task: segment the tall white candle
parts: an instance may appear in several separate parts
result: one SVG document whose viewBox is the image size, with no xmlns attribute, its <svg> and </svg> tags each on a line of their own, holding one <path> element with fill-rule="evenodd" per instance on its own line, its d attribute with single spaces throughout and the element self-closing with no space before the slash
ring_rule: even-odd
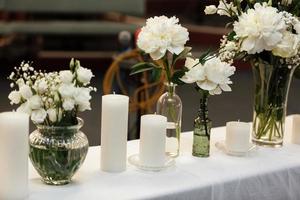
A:
<svg viewBox="0 0 300 200">
<path fill-rule="evenodd" d="M 128 120 L 129 97 L 123 95 L 111 94 L 102 96 L 102 113 L 101 136 L 101 170 L 109 172 L 120 172 L 126 170 L 127 158 L 127 142 Z"/>
<path fill-rule="evenodd" d="M 27 114 L 12 112 L 5 112 L 0 114 L 0 200 L 20 200 L 25 198 L 28 194 L 28 155 L 29 149 L 28 145 L 29 123 L 29 117 Z"/>
<path fill-rule="evenodd" d="M 292 118 L 293 116 L 292 123 L 292 133 L 291 142 L 295 144 L 300 144 L 300 115 L 293 115 Z"/>
<path fill-rule="evenodd" d="M 225 140 L 227 150 L 233 152 L 247 152 L 249 148 L 250 136 L 250 123 L 242 122 L 237 122 L 233 121 L 231 122 L 227 122 L 226 125 L 226 142 Z"/>
<path fill-rule="evenodd" d="M 139 154 L 139 158 L 142 165 L 153 167 L 159 167 L 164 165 L 165 159 L 165 149 L 166 137 L 167 119 L 166 117 L 159 115 L 152 114 L 148 115 L 143 115 L 141 118 L 140 142 L 139 150 L 140 150 Z"/>
</svg>

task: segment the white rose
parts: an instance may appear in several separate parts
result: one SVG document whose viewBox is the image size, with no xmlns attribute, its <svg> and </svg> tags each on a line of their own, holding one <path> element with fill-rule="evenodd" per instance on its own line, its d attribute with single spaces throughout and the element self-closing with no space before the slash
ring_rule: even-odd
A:
<svg viewBox="0 0 300 200">
<path fill-rule="evenodd" d="M 14 104 L 19 104 L 21 100 L 21 96 L 20 92 L 16 91 L 12 91 L 9 95 L 8 97 L 11 102 L 9 103 Z"/>
<path fill-rule="evenodd" d="M 91 70 L 83 67 L 79 67 L 77 70 L 77 80 L 84 84 L 85 85 L 89 83 L 90 83 L 92 77 L 94 76 Z"/>
<path fill-rule="evenodd" d="M 60 80 L 64 83 L 69 84 L 67 83 L 72 83 L 74 77 L 71 71 L 67 70 L 62 70 L 64 71 L 60 71 L 59 74 Z"/>
<path fill-rule="evenodd" d="M 75 90 L 73 98 L 75 99 L 75 103 L 79 105 L 80 104 L 86 104 L 84 103 L 89 102 L 90 98 L 91 100 L 90 89 L 88 88 L 81 87 L 83 88 L 76 88 L 76 90 Z"/>
<path fill-rule="evenodd" d="M 47 110 L 47 113 L 50 121 L 52 122 L 56 122 L 57 120 L 57 114 L 56 109 L 51 108 Z"/>
<path fill-rule="evenodd" d="M 293 57 L 294 56 L 298 53 L 299 45 L 300 40 L 298 35 L 290 33 L 291 32 L 285 32 L 283 38 L 281 41 L 272 51 L 272 52 L 275 56 L 279 56 L 285 58 Z"/>
<path fill-rule="evenodd" d="M 27 85 L 22 85 L 20 88 L 20 92 L 21 96 L 25 99 L 29 99 L 33 94 L 31 88 Z"/>
<path fill-rule="evenodd" d="M 47 90 L 48 86 L 47 82 L 45 82 L 47 81 L 43 79 L 37 82 L 37 89 L 40 94 L 42 94 Z"/>
<path fill-rule="evenodd" d="M 58 90 L 61 96 L 64 98 L 72 97 L 75 91 L 75 88 L 73 84 L 61 84 L 61 85 Z"/>
<path fill-rule="evenodd" d="M 137 46 L 142 50 L 149 54 L 153 60 L 158 60 L 162 58 L 166 53 L 168 51 L 172 53 L 177 55 L 181 53 L 184 49 L 184 47 L 189 38 L 189 34 L 186 28 L 182 27 L 179 23 L 178 18 L 174 17 L 169 18 L 165 16 L 161 16 L 159 17 L 155 17 L 147 19 L 146 26 L 144 26 L 138 36 L 137 42 Z"/>
<path fill-rule="evenodd" d="M 40 96 L 39 95 L 35 95 L 31 97 L 28 101 L 30 105 L 30 107 L 32 110 L 39 109 L 42 107 L 42 100 Z"/>
<path fill-rule="evenodd" d="M 70 98 L 67 98 L 63 100 L 63 105 L 62 105 L 64 109 L 64 110 L 69 111 L 70 111 L 74 108 L 75 104 L 75 103 L 74 99 Z"/>
<path fill-rule="evenodd" d="M 215 5 L 209 5 L 211 6 L 206 6 L 204 11 L 206 15 L 208 15 L 215 14 L 217 11 L 217 9 Z"/>
<path fill-rule="evenodd" d="M 26 113 L 29 115 L 31 115 L 32 110 L 31 110 L 29 102 L 28 101 L 22 104 L 17 108 L 17 112 Z"/>
<path fill-rule="evenodd" d="M 32 111 L 31 116 L 31 120 L 35 123 L 39 124 L 43 123 L 45 119 L 47 116 L 47 112 L 43 109 L 40 109 Z"/>
</svg>

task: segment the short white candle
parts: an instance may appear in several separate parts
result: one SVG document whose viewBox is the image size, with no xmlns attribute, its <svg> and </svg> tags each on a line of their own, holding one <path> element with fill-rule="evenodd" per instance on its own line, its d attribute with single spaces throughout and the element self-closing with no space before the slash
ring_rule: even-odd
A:
<svg viewBox="0 0 300 200">
<path fill-rule="evenodd" d="M 20 200 L 25 198 L 28 194 L 28 159 L 29 147 L 28 143 L 29 125 L 29 116 L 26 114 L 14 112 L 5 112 L 0 114 L 0 200 Z"/>
<path fill-rule="evenodd" d="M 249 148 L 250 138 L 250 124 L 251 123 L 231 121 L 233 122 L 227 122 L 226 125 L 226 139 L 225 141 L 227 150 L 233 152 L 247 152 Z"/>
<path fill-rule="evenodd" d="M 141 118 L 140 142 L 139 151 L 140 149 L 139 156 L 139 157 L 141 165 L 152 167 L 160 167 L 164 165 L 165 159 L 166 138 L 167 118 L 161 115 L 151 114 L 147 115 L 143 115 Z"/>
<path fill-rule="evenodd" d="M 124 95 L 111 94 L 102 96 L 102 112 L 101 135 L 101 170 L 109 172 L 121 172 L 126 170 L 127 158 L 127 143 L 128 121 L 129 97 Z"/>
<path fill-rule="evenodd" d="M 300 115 L 293 115 L 292 118 L 293 116 L 292 123 L 292 133 L 291 142 L 295 144 L 300 144 Z"/>
</svg>

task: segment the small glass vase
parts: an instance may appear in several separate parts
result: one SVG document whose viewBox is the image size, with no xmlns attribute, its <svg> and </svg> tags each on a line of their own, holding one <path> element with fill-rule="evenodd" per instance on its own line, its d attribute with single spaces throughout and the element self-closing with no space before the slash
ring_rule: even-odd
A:
<svg viewBox="0 0 300 200">
<path fill-rule="evenodd" d="M 271 64 L 261 61 L 252 62 L 253 69 L 255 92 L 254 97 L 254 111 L 253 118 L 252 141 L 257 144 L 263 146 L 280 147 L 283 143 L 284 132 L 286 112 L 286 107 L 288 98 L 288 94 L 291 81 L 295 68 L 290 66 L 279 64 Z"/>
<path fill-rule="evenodd" d="M 200 109 L 199 109 L 197 118 L 194 121 L 193 144 L 192 155 L 198 157 L 209 157 L 210 153 L 210 134 L 212 126 L 212 122 L 211 121 L 208 117 L 207 101 L 207 97 L 205 97 L 200 99 Z"/>
<path fill-rule="evenodd" d="M 166 146 L 166 154 L 172 157 L 176 157 L 179 155 L 180 147 L 180 138 L 181 128 L 182 106 L 182 102 L 179 96 L 175 93 L 176 84 L 170 83 L 171 84 L 166 84 L 167 90 L 159 99 L 156 106 L 156 113 L 167 117 L 168 125 L 167 124 Z"/>
<path fill-rule="evenodd" d="M 30 145 L 30 158 L 32 163 L 34 167 L 42 178 L 43 182 L 47 184 L 54 185 L 61 185 L 68 184 L 73 176 L 81 166 L 84 161 L 88 151 L 89 145 L 88 140 L 86 136 L 80 129 L 83 125 L 83 120 L 78 118 L 78 124 L 73 126 L 68 126 L 64 127 L 37 125 L 37 130 L 31 133 L 29 141 Z"/>
</svg>

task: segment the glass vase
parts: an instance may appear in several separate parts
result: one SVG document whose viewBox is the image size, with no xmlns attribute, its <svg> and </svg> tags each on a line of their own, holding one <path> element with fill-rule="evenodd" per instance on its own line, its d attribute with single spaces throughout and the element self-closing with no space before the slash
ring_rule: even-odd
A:
<svg viewBox="0 0 300 200">
<path fill-rule="evenodd" d="M 88 151 L 89 145 L 88 140 L 86 136 L 80 129 L 83 125 L 83 120 L 78 118 L 78 125 L 62 127 L 52 126 L 37 125 L 37 130 L 30 134 L 30 140 L 29 138 L 30 148 L 30 158 L 32 163 L 34 167 L 42 178 L 43 182 L 47 184 L 54 185 L 61 185 L 68 184 L 73 176 L 77 171 L 80 167 L 84 161 Z"/>
<path fill-rule="evenodd" d="M 176 157 L 179 155 L 180 147 L 180 138 L 181 128 L 182 106 L 182 102 L 180 98 L 176 93 L 175 91 L 176 85 L 172 83 L 168 84 L 166 84 L 167 90 L 159 99 L 157 103 L 156 109 L 156 113 L 167 117 L 168 125 L 167 124 L 166 145 L 166 154 L 172 157 Z"/>
<path fill-rule="evenodd" d="M 194 121 L 193 143 L 192 155 L 198 157 L 209 157 L 210 153 L 210 134 L 212 126 L 212 122 L 211 121 L 208 117 L 207 101 L 207 97 L 205 97 L 200 99 L 200 109 L 199 109 L 197 118 Z"/>
<path fill-rule="evenodd" d="M 288 94 L 291 81 L 295 68 L 286 65 L 276 64 L 270 64 L 265 62 L 257 61 L 252 63 L 253 70 L 255 91 L 254 98 L 254 111 L 253 118 L 252 141 L 259 145 L 265 146 L 278 147 L 282 146 L 283 142 L 285 122 L 286 112 L 286 107 L 288 98 Z"/>
</svg>

